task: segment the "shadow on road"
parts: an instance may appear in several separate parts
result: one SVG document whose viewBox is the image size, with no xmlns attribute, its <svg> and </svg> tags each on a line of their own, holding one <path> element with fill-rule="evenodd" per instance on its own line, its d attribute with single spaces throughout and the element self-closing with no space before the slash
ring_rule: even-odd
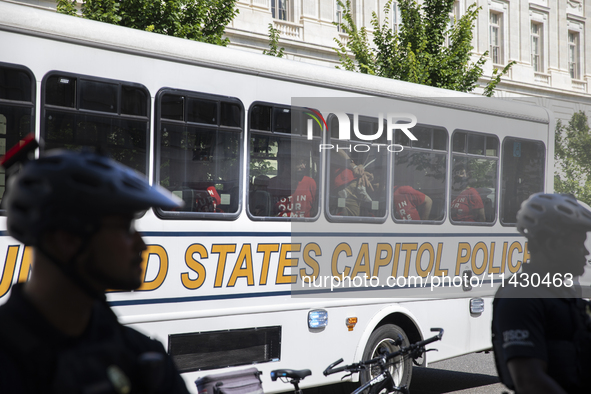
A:
<svg viewBox="0 0 591 394">
<path fill-rule="evenodd" d="M 498 377 L 486 374 L 473 373 L 452 371 L 432 368 L 415 368 L 413 371 L 412 381 L 410 389 L 412 394 L 440 394 L 453 392 L 461 390 L 473 389 L 479 387 L 499 383 Z"/>
</svg>

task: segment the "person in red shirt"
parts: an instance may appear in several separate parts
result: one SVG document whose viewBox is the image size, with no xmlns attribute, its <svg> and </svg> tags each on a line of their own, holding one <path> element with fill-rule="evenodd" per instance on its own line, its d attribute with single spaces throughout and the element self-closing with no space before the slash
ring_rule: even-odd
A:
<svg viewBox="0 0 591 394">
<path fill-rule="evenodd" d="M 473 188 L 468 185 L 469 178 L 469 174 L 464 164 L 459 164 L 454 167 L 453 174 L 453 190 L 452 197 L 454 197 L 451 204 L 451 216 L 452 220 L 462 222 L 485 222 L 485 215 L 484 206 L 479 193 Z"/>
<path fill-rule="evenodd" d="M 317 206 L 316 202 L 317 186 L 314 179 L 306 175 L 308 172 L 307 158 L 302 158 L 296 161 L 293 174 L 286 179 L 284 174 L 276 177 L 270 182 L 269 187 L 270 190 L 274 189 L 275 184 L 291 181 L 292 184 L 298 183 L 290 195 L 276 195 L 275 205 L 277 214 L 275 216 L 284 217 L 312 217 L 315 215 Z"/>
<path fill-rule="evenodd" d="M 428 220 L 432 205 L 432 199 L 428 196 L 410 186 L 397 186 L 394 187 L 394 210 L 396 219 L 407 220 Z"/>
</svg>

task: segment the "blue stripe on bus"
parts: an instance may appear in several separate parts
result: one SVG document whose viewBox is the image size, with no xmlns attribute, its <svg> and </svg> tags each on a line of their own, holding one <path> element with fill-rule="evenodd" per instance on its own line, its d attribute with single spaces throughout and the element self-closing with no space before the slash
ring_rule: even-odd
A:
<svg viewBox="0 0 591 394">
<path fill-rule="evenodd" d="M 328 294 L 365 291 L 370 291 L 379 290 L 383 291 L 388 290 L 396 290 L 416 288 L 430 289 L 430 285 L 425 283 L 425 286 L 414 285 L 412 286 L 394 286 L 386 288 L 379 287 L 371 288 L 366 288 L 362 287 L 358 288 L 336 289 L 332 290 L 324 289 L 319 289 L 303 290 L 294 292 L 290 291 L 283 291 L 256 293 L 246 293 L 202 296 L 163 298 L 136 300 L 114 301 L 107 303 L 111 306 L 128 306 L 145 305 L 162 304 L 209 301 L 235 299 L 286 296 L 292 295 L 296 296 L 303 295 Z M 492 287 L 491 280 L 482 280 L 480 288 L 489 285 Z M 437 288 L 448 287 L 453 287 L 460 288 L 457 286 L 453 286 L 451 283 L 442 285 Z M 501 279 L 495 279 L 492 283 L 502 283 Z"/>
</svg>

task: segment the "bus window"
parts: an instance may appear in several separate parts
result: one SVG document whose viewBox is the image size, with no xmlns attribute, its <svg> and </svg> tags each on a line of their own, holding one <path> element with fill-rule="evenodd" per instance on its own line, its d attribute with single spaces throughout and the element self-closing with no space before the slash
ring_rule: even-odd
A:
<svg viewBox="0 0 591 394">
<path fill-rule="evenodd" d="M 318 212 L 318 202 L 319 146 L 321 142 L 321 129 L 316 123 L 312 124 L 313 138 L 309 141 L 306 136 L 307 112 L 302 109 L 270 104 L 256 103 L 250 108 L 249 151 L 249 174 L 248 213 L 254 219 L 273 218 L 314 218 Z"/>
<path fill-rule="evenodd" d="M 406 135 L 400 130 L 395 130 L 395 143 L 404 146 L 404 150 L 394 154 L 393 189 L 393 212 L 394 220 L 403 223 L 415 223 L 419 221 L 442 221 L 445 216 L 446 183 L 448 132 L 445 128 L 423 125 L 417 125 L 412 128 L 412 133 L 417 137 L 417 141 L 410 141 Z"/>
<path fill-rule="evenodd" d="M 156 181 L 186 202 L 180 213 L 161 212 L 164 217 L 205 218 L 231 219 L 236 217 L 240 207 L 240 142 L 242 138 L 243 111 L 241 102 L 237 99 L 197 93 L 164 89 L 158 93 L 156 102 L 157 110 L 156 127 L 158 131 L 156 138 L 157 152 L 155 166 L 157 170 Z"/>
<path fill-rule="evenodd" d="M 31 72 L 24 67 L 5 63 L 0 63 L 0 156 L 5 154 L 8 149 L 15 145 L 28 134 L 34 132 L 34 107 L 35 87 L 34 78 Z M 0 167 L 0 202 L 4 193 L 7 182 L 7 176 L 4 169 Z"/>
<path fill-rule="evenodd" d="M 329 162 L 328 175 L 328 213 L 330 220 L 343 221 L 356 221 L 360 220 L 369 221 L 384 221 L 386 212 L 388 145 L 386 139 L 386 123 L 383 119 L 381 126 L 378 118 L 373 117 L 348 115 L 350 127 L 351 139 L 347 141 L 339 140 L 339 118 L 332 114 L 329 119 L 330 144 L 333 148 L 328 151 Z M 362 140 L 355 132 L 355 126 L 361 135 L 366 136 L 377 135 L 382 130 L 381 137 L 371 141 Z"/>
<path fill-rule="evenodd" d="M 532 141 L 509 137 L 503 141 L 502 160 L 502 180 L 500 220 L 503 225 L 514 225 L 516 222 L 516 216 L 522 202 L 532 194 L 544 191 L 545 147 L 543 142 L 539 141 Z"/>
<path fill-rule="evenodd" d="M 452 223 L 468 224 L 473 223 L 493 223 L 496 219 L 496 202 L 498 178 L 498 168 L 499 142 L 496 136 L 473 132 L 456 130 L 452 137 L 452 167 L 450 184 L 451 188 L 450 216 Z"/>
<path fill-rule="evenodd" d="M 148 144 L 150 95 L 146 88 L 137 84 L 62 73 L 49 73 L 43 80 L 42 120 L 43 124 L 41 135 L 45 142 L 45 149 L 79 149 L 83 147 L 94 147 L 108 154 L 114 159 L 144 174 L 147 173 L 147 154 Z"/>
</svg>

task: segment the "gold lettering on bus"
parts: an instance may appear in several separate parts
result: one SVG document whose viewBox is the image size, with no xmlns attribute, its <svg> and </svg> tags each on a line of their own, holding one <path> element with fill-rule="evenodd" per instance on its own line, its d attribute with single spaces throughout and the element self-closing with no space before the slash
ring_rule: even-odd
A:
<svg viewBox="0 0 591 394">
<path fill-rule="evenodd" d="M 435 256 L 435 252 L 432 245 L 429 243 L 423 243 L 420 247 L 417 252 L 416 263 L 416 268 L 417 274 L 421 277 L 427 277 L 433 268 Z M 428 265 L 425 269 L 422 269 L 421 263 L 423 254 L 426 250 L 429 254 Z"/>
<path fill-rule="evenodd" d="M 279 262 L 276 280 L 276 284 L 285 284 L 296 283 L 297 275 L 293 274 L 285 275 L 285 267 L 297 267 L 298 263 L 298 258 L 288 258 L 286 253 L 295 252 L 299 252 L 302 244 L 282 244 L 281 247 Z"/>
<path fill-rule="evenodd" d="M 381 267 L 385 267 L 389 265 L 392 259 L 393 253 L 392 246 L 387 243 L 378 243 L 376 247 L 376 254 L 374 267 L 372 276 L 377 277 L 379 276 L 379 270 Z M 385 257 L 383 254 L 385 251 Z"/>
<path fill-rule="evenodd" d="M 263 261 L 262 265 L 260 278 L 259 285 L 266 285 L 267 283 L 269 267 L 270 262 L 271 254 L 279 251 L 279 244 L 275 243 L 276 244 L 258 244 L 257 253 L 264 253 L 263 257 Z"/>
<path fill-rule="evenodd" d="M 14 246 L 9 246 L 7 252 L 6 259 L 4 264 L 4 268 L 0 282 L 0 297 L 4 296 L 9 290 L 12 284 L 13 276 L 14 275 L 17 258 L 19 247 L 18 245 Z"/>
<path fill-rule="evenodd" d="M 471 264 L 472 270 L 475 275 L 482 275 L 486 270 L 488 262 L 488 248 L 484 242 L 478 242 L 474 247 L 472 251 Z M 482 263 L 478 266 L 477 260 L 479 251 L 482 251 Z"/>
<path fill-rule="evenodd" d="M 501 270 L 500 267 L 494 267 L 494 262 L 495 242 L 491 242 L 489 257 L 489 266 L 488 273 L 491 274 L 499 274 Z"/>
<path fill-rule="evenodd" d="M 303 256 L 304 263 L 314 271 L 310 274 L 307 273 L 305 268 L 300 269 L 300 278 L 308 277 L 307 281 L 315 281 L 320 272 L 320 266 L 318 261 L 311 256 L 311 253 L 314 252 L 315 256 L 321 256 L 322 252 L 320 246 L 316 243 L 309 243 L 304 247 Z"/>
<path fill-rule="evenodd" d="M 418 246 L 418 243 L 406 243 L 402 244 L 401 249 L 406 252 L 405 263 L 404 274 L 405 278 L 409 276 L 410 263 L 412 255 L 412 252 L 417 250 Z"/>
<path fill-rule="evenodd" d="M 332 276 L 337 277 L 345 277 L 349 276 L 350 271 L 350 267 L 346 266 L 343 272 L 341 274 L 338 270 L 338 262 L 339 256 L 343 251 L 346 257 L 352 257 L 352 252 L 351 247 L 346 243 L 342 243 L 337 246 L 333 252 L 332 258 L 331 265 Z"/>
<path fill-rule="evenodd" d="M 369 253 L 369 244 L 364 242 L 361 246 L 360 250 L 355 263 L 351 277 L 356 277 L 359 273 L 363 272 L 367 278 L 371 276 L 371 261 Z"/>
<path fill-rule="evenodd" d="M 397 277 L 398 266 L 399 262 L 400 253 L 401 245 L 400 243 L 396 243 L 395 248 L 393 260 L 392 272 L 391 276 L 393 277 Z"/>
<path fill-rule="evenodd" d="M 213 244 L 211 250 L 211 254 L 219 254 L 219 257 L 216 270 L 216 274 L 215 278 L 214 287 L 222 287 L 226 262 L 228 253 L 235 253 L 236 248 L 236 244 Z"/>
<path fill-rule="evenodd" d="M 447 276 L 448 274 L 448 269 L 442 269 L 440 268 L 442 253 L 443 247 L 443 243 L 438 243 L 438 244 L 435 269 L 433 275 L 436 276 Z"/>
<path fill-rule="evenodd" d="M 516 249 L 520 254 L 523 250 L 522 249 L 521 243 L 517 241 L 514 241 L 509 248 L 507 256 L 507 262 L 508 268 L 511 273 L 516 273 L 519 269 L 521 266 L 522 261 L 518 260 L 517 260 L 515 265 L 513 265 L 513 253 Z"/>
<path fill-rule="evenodd" d="M 188 289 L 193 290 L 200 288 L 204 283 L 206 276 L 206 271 L 204 266 L 192 256 L 197 253 L 201 259 L 207 259 L 208 257 L 207 249 L 202 244 L 193 244 L 188 247 L 185 254 L 185 265 L 197 274 L 197 279 L 190 279 L 189 273 L 185 272 L 181 273 L 181 281 L 184 287 Z"/>
<path fill-rule="evenodd" d="M 167 276 L 168 268 L 168 258 L 166 250 L 161 245 L 147 245 L 147 249 L 142 252 L 142 271 L 143 283 L 137 290 L 146 291 L 154 290 L 161 286 Z M 148 264 L 150 264 L 150 257 L 155 255 L 158 259 L 158 273 L 155 279 L 151 281 L 146 281 L 146 274 L 148 270 Z"/>
<path fill-rule="evenodd" d="M 460 275 L 461 265 L 469 262 L 470 261 L 471 249 L 471 245 L 468 243 L 464 242 L 460 242 L 459 244 L 458 242 L 458 249 L 457 253 L 456 264 L 455 275 L 458 276 Z"/>
<path fill-rule="evenodd" d="M 26 246 L 24 250 L 22 258 L 21 263 L 18 280 L 19 283 L 26 282 L 28 279 L 30 274 L 32 261 L 32 247 Z"/>
<path fill-rule="evenodd" d="M 252 257 L 251 244 L 243 244 L 237 260 L 227 285 L 227 287 L 234 287 L 238 278 L 246 278 L 248 286 L 254 286 L 254 271 Z"/>
</svg>

